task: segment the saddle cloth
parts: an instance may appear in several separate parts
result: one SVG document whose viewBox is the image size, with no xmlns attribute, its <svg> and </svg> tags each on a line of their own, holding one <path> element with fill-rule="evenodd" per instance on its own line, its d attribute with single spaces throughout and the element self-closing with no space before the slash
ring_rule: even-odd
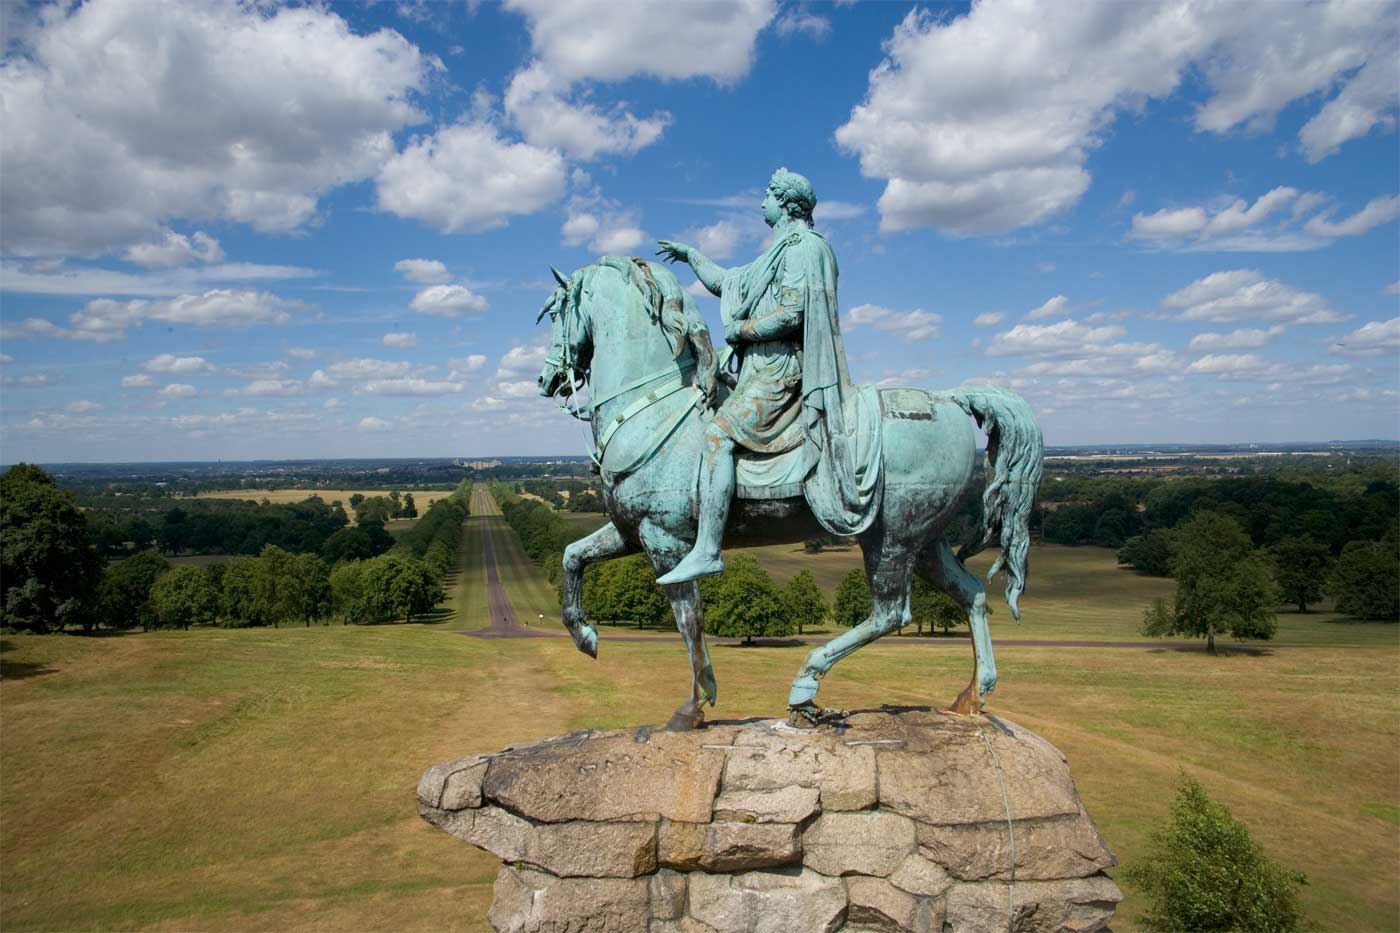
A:
<svg viewBox="0 0 1400 933">
<path fill-rule="evenodd" d="M 777 499 L 803 496 L 803 484 L 812 470 L 816 450 L 809 444 L 801 441 L 801 425 L 799 421 L 788 429 L 796 435 L 794 448 L 778 454 L 760 454 L 740 449 L 736 458 L 736 496 L 742 499 Z M 845 404 L 845 423 L 853 428 L 855 463 L 879 470 L 879 463 L 868 463 L 877 453 L 882 410 L 886 395 L 901 390 L 879 390 L 869 384 L 857 388 Z M 926 409 L 927 396 L 920 391 Z"/>
</svg>

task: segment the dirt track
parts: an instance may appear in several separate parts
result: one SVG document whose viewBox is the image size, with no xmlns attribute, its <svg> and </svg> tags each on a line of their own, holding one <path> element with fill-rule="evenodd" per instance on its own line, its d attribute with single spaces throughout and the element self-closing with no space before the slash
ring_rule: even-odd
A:
<svg viewBox="0 0 1400 933">
<path fill-rule="evenodd" d="M 465 633 L 473 637 L 490 638 L 549 637 L 566 634 L 562 632 L 547 632 L 520 625 L 500 581 L 490 529 L 490 522 L 483 520 L 481 524 L 482 529 L 483 557 L 486 574 L 488 594 L 488 609 L 490 616 L 490 625 L 483 629 Z"/>
</svg>

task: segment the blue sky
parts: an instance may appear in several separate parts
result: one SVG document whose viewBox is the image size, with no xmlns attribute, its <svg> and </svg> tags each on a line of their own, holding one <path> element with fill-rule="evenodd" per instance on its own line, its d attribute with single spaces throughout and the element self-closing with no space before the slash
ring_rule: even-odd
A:
<svg viewBox="0 0 1400 933">
<path fill-rule="evenodd" d="M 533 319 L 549 290 L 548 263 L 570 270 L 606 253 L 650 254 L 658 237 L 694 243 L 723 265 L 751 261 L 765 243 L 758 203 L 769 173 L 781 164 L 810 177 L 818 195 L 817 223 L 838 253 L 843 331 L 856 380 L 938 388 L 985 380 L 1013 386 L 1037 409 L 1049 444 L 1322 440 L 1400 436 L 1400 168 L 1395 131 L 1400 70 L 1400 8 L 1394 3 L 1147 3 L 807 4 L 758 0 L 249 5 L 99 1 L 68 6 L 0 6 L 6 54 L 0 69 L 0 461 L 120 460 L 583 453 L 582 429 L 533 393 L 546 333 Z M 717 329 L 717 301 L 702 295 L 700 305 Z"/>
</svg>

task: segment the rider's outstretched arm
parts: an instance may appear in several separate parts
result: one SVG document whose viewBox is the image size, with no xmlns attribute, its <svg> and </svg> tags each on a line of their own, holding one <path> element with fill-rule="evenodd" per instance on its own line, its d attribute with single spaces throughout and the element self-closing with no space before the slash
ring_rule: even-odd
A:
<svg viewBox="0 0 1400 933">
<path fill-rule="evenodd" d="M 725 270 L 697 250 L 692 248 L 688 253 L 687 260 L 699 280 L 713 296 L 720 296 Z"/>
<path fill-rule="evenodd" d="M 683 261 L 689 264 L 702 284 L 715 296 L 720 297 L 725 270 L 706 257 L 696 248 L 677 241 L 661 240 L 657 244 L 661 247 L 656 253 L 670 262 Z"/>
</svg>

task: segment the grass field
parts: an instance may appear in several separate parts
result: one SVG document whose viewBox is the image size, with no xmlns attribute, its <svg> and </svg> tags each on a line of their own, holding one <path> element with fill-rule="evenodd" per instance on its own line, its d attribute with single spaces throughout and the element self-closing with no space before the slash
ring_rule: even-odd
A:
<svg viewBox="0 0 1400 933">
<path fill-rule="evenodd" d="M 221 498 L 260 502 L 265 499 L 272 504 L 287 504 L 300 502 L 312 496 L 317 496 L 328 504 L 339 500 L 353 523 L 354 515 L 350 508 L 350 498 L 358 493 L 368 498 L 376 496 L 388 496 L 388 490 L 346 489 L 280 489 L 262 490 L 234 489 L 203 492 L 197 498 Z M 435 502 L 451 495 L 454 489 L 440 490 L 405 490 L 412 493 L 420 516 Z M 392 531 L 393 521 L 388 527 Z"/>
<path fill-rule="evenodd" d="M 485 623 L 479 523 L 492 521 L 503 580 L 520 577 L 521 561 L 503 556 L 512 534 L 474 502 L 458 576 L 449 582 L 452 616 L 440 625 L 139 633 L 106 638 L 5 636 L 0 641 L 0 930 L 134 929 L 483 930 L 496 860 L 427 826 L 415 814 L 414 790 L 421 772 L 435 762 L 580 728 L 663 722 L 688 690 L 687 658 L 679 641 L 603 642 L 597 662 L 578 654 L 567 639 L 480 640 L 451 631 Z M 1394 930 L 1400 905 L 1400 627 L 1346 624 L 1284 616 L 1286 639 L 1319 645 L 1207 656 L 1193 649 L 998 646 L 1002 683 L 988 710 L 1040 732 L 1066 754 L 1087 807 L 1122 863 L 1141 857 L 1148 832 L 1165 814 L 1180 772 L 1193 775 L 1245 822 L 1268 852 L 1310 879 L 1302 897 L 1310 920 L 1323 930 Z M 846 708 L 949 701 L 967 679 L 971 654 L 930 639 L 891 638 L 843 661 L 823 683 L 822 701 Z M 1032 558 L 1040 614 L 1000 636 L 1106 627 L 1094 612 L 1132 616 L 1134 575 L 1104 581 L 1105 557 L 1046 553 Z M 711 718 L 782 714 L 786 687 L 807 649 L 713 647 L 721 701 Z M 1143 907 L 1128 885 L 1114 929 L 1134 930 Z M 516 578 L 511 599 L 528 588 Z"/>
</svg>

